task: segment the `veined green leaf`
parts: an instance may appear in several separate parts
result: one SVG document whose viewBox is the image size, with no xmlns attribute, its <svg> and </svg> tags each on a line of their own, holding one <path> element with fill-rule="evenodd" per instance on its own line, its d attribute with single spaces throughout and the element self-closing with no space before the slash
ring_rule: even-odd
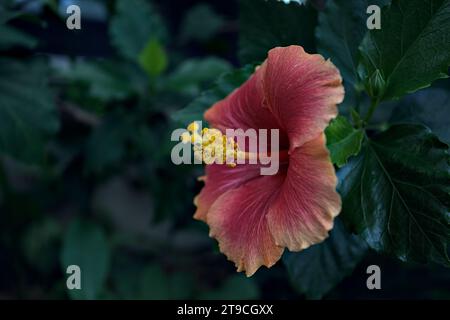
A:
<svg viewBox="0 0 450 320">
<path fill-rule="evenodd" d="M 346 83 L 354 87 L 358 81 L 358 73 L 357 71 L 359 54 L 358 48 L 367 31 L 366 21 L 368 17 L 366 10 L 369 5 L 385 6 L 391 0 L 361 0 L 357 1 L 339 0 L 329 0 L 325 10 L 319 13 L 319 24 L 316 30 L 316 35 L 318 51 L 326 58 L 330 58 L 333 63 L 338 67 Z"/>
<path fill-rule="evenodd" d="M 394 99 L 428 86 L 437 79 L 447 77 L 448 68 L 450 64 L 450 0 L 393 0 L 391 5 L 382 9 L 381 22 L 381 30 L 372 30 L 367 34 L 362 43 L 360 49 L 362 60 L 360 75 L 366 82 L 366 87 L 371 76 L 378 70 L 387 86 L 374 98 L 383 99 Z"/>
<path fill-rule="evenodd" d="M 341 180 L 339 188 L 343 201 L 343 207 L 341 216 L 354 232 L 361 234 L 373 249 L 395 256 L 404 261 L 424 262 L 435 262 L 450 266 L 447 250 L 447 246 L 450 240 L 450 158 L 447 145 L 443 143 L 428 129 L 420 125 L 403 124 L 394 126 L 372 139 L 366 139 L 359 155 L 351 160 L 346 168 L 349 174 Z"/>
<path fill-rule="evenodd" d="M 333 163 L 340 167 L 346 164 L 349 157 L 359 153 L 364 135 L 363 129 L 356 129 L 350 124 L 346 118 L 342 116 L 338 116 L 335 120 L 334 119 L 326 130 L 327 146 L 330 152 L 331 159 Z"/>
</svg>

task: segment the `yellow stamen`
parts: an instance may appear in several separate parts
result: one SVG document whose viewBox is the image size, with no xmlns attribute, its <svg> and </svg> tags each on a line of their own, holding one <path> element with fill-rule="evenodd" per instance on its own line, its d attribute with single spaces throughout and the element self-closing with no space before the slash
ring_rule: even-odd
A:
<svg viewBox="0 0 450 320">
<path fill-rule="evenodd" d="M 228 167 L 235 167 L 239 149 L 237 144 L 233 138 L 224 136 L 219 129 L 211 128 L 203 128 L 199 133 L 199 126 L 197 122 L 193 122 L 186 127 L 189 132 L 182 134 L 181 139 L 184 144 L 190 142 L 193 144 L 194 156 L 196 159 L 208 164 L 216 163 L 221 164 L 227 163 Z"/>
<path fill-rule="evenodd" d="M 198 131 L 199 130 L 199 126 L 197 122 L 192 122 L 192 123 L 188 125 L 187 130 L 193 133 Z"/>
<path fill-rule="evenodd" d="M 180 138 L 182 143 L 185 144 L 189 143 L 191 141 L 191 137 L 189 133 L 188 132 L 184 132 L 181 136 Z"/>
<path fill-rule="evenodd" d="M 201 135 L 200 135 L 196 132 L 194 132 L 191 136 L 191 143 L 195 145 L 195 144 L 199 144 L 201 145 L 203 140 Z"/>
</svg>

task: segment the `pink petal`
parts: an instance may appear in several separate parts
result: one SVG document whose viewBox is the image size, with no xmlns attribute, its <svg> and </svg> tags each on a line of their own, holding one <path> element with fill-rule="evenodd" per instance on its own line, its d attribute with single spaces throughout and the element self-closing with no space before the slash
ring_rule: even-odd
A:
<svg viewBox="0 0 450 320">
<path fill-rule="evenodd" d="M 262 67 L 260 67 L 242 86 L 235 90 L 228 96 L 215 104 L 205 112 L 204 117 L 210 126 L 218 129 L 225 133 L 225 129 L 239 129 L 246 130 L 250 128 L 257 129 L 275 129 L 280 128 L 280 125 L 264 103 L 264 95 L 262 85 Z M 288 146 L 288 141 L 284 132 L 280 132 L 280 146 Z"/>
<path fill-rule="evenodd" d="M 210 227 L 210 236 L 214 237 L 218 240 L 220 249 L 227 257 L 235 263 L 239 271 L 245 271 L 247 276 L 251 276 L 262 265 L 269 267 L 276 263 L 280 258 L 284 249 L 276 245 L 269 229 L 266 217 L 271 201 L 275 196 L 284 179 L 283 175 L 275 175 L 273 176 L 263 176 L 249 181 L 240 187 L 228 191 L 217 199 L 208 211 L 207 218 L 207 222 Z"/>
<path fill-rule="evenodd" d="M 337 113 L 336 105 L 342 102 L 344 97 L 344 91 L 339 71 L 330 61 L 326 61 L 321 55 L 306 53 L 301 46 L 291 46 L 287 47 L 278 47 L 269 51 L 268 58 L 246 82 L 223 100 L 218 102 L 205 112 L 205 120 L 209 122 L 211 126 L 219 129 L 224 132 L 226 128 L 247 130 L 248 128 L 261 129 L 277 128 L 281 130 L 281 135 L 280 147 L 288 145 L 287 134 L 290 143 L 289 147 L 290 151 L 315 137 L 326 128 L 330 120 L 336 117 Z"/>
<path fill-rule="evenodd" d="M 336 105 L 342 102 L 344 97 L 344 91 L 339 71 L 330 61 L 326 61 L 321 55 L 306 53 L 301 46 L 277 47 L 269 51 L 268 59 L 260 71 L 264 73 L 263 82 L 263 88 L 267 104 L 277 121 L 287 133 L 290 143 L 290 152 L 304 143 L 314 138 L 328 126 L 330 120 L 336 117 L 337 113 Z"/>
<path fill-rule="evenodd" d="M 258 178 L 260 175 L 260 165 L 239 165 L 234 168 L 231 168 L 225 165 L 214 164 L 206 166 L 206 176 L 204 179 L 205 185 L 194 201 L 197 208 L 194 218 L 206 222 L 206 216 L 207 212 L 216 199 L 227 191 L 238 187 L 239 186 L 252 179 Z"/>
<path fill-rule="evenodd" d="M 329 154 L 325 144 L 325 137 L 323 133 L 317 138 L 308 142 L 296 149 L 291 155 L 286 178 L 276 198 L 273 202 L 268 215 L 269 227 L 277 245 L 287 248 L 291 251 L 299 251 L 322 241 L 328 236 L 328 232 L 333 226 L 333 219 L 340 212 L 341 206 L 340 196 L 336 191 L 337 180 L 334 168 L 329 158 Z"/>
</svg>

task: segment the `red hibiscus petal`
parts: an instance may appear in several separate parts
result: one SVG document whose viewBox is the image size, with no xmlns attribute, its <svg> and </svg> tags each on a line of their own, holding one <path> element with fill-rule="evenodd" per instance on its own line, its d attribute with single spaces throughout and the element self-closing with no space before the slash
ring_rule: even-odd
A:
<svg viewBox="0 0 450 320">
<path fill-rule="evenodd" d="M 277 245 L 287 248 L 291 251 L 299 251 L 322 241 L 328 236 L 328 232 L 333 226 L 333 219 L 340 212 L 341 206 L 340 196 L 336 191 L 337 180 L 334 168 L 329 158 L 329 154 L 325 144 L 325 137 L 323 133 L 317 138 L 298 148 L 291 154 L 286 178 L 277 197 L 272 204 L 268 215 L 269 227 Z"/>
<path fill-rule="evenodd" d="M 291 46 L 287 47 L 278 47 L 269 51 L 268 58 L 254 74 L 240 87 L 223 100 L 218 102 L 205 112 L 205 120 L 225 133 L 225 129 L 266 129 L 277 128 L 281 129 L 280 146 L 287 146 L 287 140 L 286 133 L 289 138 L 290 151 L 315 137 L 326 128 L 330 120 L 336 117 L 338 111 L 336 106 L 342 102 L 344 97 L 344 91 L 339 71 L 330 61 L 326 61 L 321 55 L 306 53 L 301 46 Z"/>
<path fill-rule="evenodd" d="M 272 129 L 281 128 L 276 119 L 264 103 L 264 95 L 262 85 L 262 74 L 260 70 L 265 69 L 260 67 L 243 85 L 234 91 L 224 99 L 215 104 L 205 112 L 204 117 L 211 127 L 217 128 L 224 133 L 226 129 L 240 129 L 245 130 L 250 129 Z M 288 146 L 288 141 L 286 135 L 280 131 L 280 146 Z"/>
<path fill-rule="evenodd" d="M 207 215 L 207 222 L 210 227 L 210 236 L 214 237 L 218 240 L 220 249 L 229 259 L 235 263 L 239 271 L 245 271 L 247 276 L 251 276 L 262 265 L 269 267 L 276 263 L 280 258 L 284 249 L 276 245 L 268 227 L 266 216 L 272 199 L 281 185 L 284 179 L 284 175 L 275 175 L 273 176 L 263 176 L 249 181 L 244 185 L 235 189 L 230 190 L 218 198 L 210 208 Z"/>
<path fill-rule="evenodd" d="M 206 222 L 206 213 L 217 198 L 229 190 L 237 187 L 252 179 L 256 178 L 260 176 L 260 165 L 239 165 L 233 168 L 229 168 L 227 165 L 214 164 L 206 166 L 206 176 L 204 179 L 205 185 L 194 201 L 197 208 L 194 218 Z"/>
<path fill-rule="evenodd" d="M 244 129 L 251 128 L 276 128 L 278 125 L 268 109 L 263 106 L 264 95 L 262 89 L 261 74 L 257 70 L 243 85 L 235 90 L 224 99 L 216 103 L 204 113 L 204 118 L 211 126 L 220 130 L 232 128 L 240 128 Z"/>
<path fill-rule="evenodd" d="M 339 71 L 330 61 L 326 61 L 321 55 L 306 53 L 301 46 L 291 46 L 287 47 L 280 47 L 270 50 L 266 64 L 260 69 L 264 73 L 263 88 L 268 106 L 289 137 L 291 153 L 297 147 L 314 138 L 328 126 L 330 120 L 336 117 L 338 111 L 336 105 L 342 103 L 344 96 L 344 91 Z"/>
</svg>

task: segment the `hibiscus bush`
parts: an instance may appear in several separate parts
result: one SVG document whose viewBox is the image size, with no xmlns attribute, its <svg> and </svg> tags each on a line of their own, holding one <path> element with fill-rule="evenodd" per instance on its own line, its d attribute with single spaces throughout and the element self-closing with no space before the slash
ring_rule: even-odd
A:
<svg viewBox="0 0 450 320">
<path fill-rule="evenodd" d="M 0 1 L 0 298 L 79 299 L 271 299 L 450 298 L 449 248 L 450 234 L 450 86 L 450 0 L 323 0 L 149 1 L 143 0 L 81 1 L 81 30 L 69 30 L 66 25 L 68 1 L 4 1 Z M 171 160 L 171 132 L 201 119 L 211 130 L 279 128 L 282 163 L 276 176 L 261 176 L 257 165 L 175 165 Z M 66 283 L 69 265 L 80 266 L 82 290 L 67 290 Z M 368 266 L 380 266 L 382 290 L 369 290 L 366 285 Z M 368 5 L 380 7 L 381 29 L 367 29 Z"/>
</svg>

